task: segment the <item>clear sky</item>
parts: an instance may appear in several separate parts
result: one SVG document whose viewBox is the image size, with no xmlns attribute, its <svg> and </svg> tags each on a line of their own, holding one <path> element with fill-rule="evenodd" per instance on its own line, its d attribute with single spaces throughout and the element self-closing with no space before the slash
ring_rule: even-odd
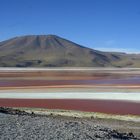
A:
<svg viewBox="0 0 140 140">
<path fill-rule="evenodd" d="M 131 52 L 135 53 L 140 52 L 140 0 L 0 0 L 0 41 L 8 39 L 16 36 L 36 34 L 54 34 L 75 42 L 80 44 L 91 48 L 96 49 L 107 51 L 120 51 Z"/>
</svg>

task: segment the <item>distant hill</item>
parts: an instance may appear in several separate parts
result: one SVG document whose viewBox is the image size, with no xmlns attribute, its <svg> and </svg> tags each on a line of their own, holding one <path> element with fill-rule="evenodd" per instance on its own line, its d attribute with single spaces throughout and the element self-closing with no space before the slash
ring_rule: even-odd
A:
<svg viewBox="0 0 140 140">
<path fill-rule="evenodd" d="M 25 36 L 12 38 L 12 39 L 1 42 L 0 43 L 0 67 L 65 67 L 63 66 L 72 67 L 140 67 L 140 55 L 133 54 L 129 54 L 114 52 L 105 52 L 99 51 L 82 46 L 68 40 L 62 38 L 55 35 L 31 35 L 29 36 Z"/>
</svg>

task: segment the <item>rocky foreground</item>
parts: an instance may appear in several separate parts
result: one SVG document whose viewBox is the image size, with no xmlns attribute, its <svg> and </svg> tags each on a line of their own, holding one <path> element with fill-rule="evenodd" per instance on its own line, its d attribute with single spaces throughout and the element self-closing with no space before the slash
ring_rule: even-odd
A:
<svg viewBox="0 0 140 140">
<path fill-rule="evenodd" d="M 101 126 L 102 125 L 99 126 L 92 121 L 86 120 L 81 120 L 63 117 L 58 117 L 51 115 L 47 116 L 43 115 L 37 115 L 32 112 L 33 113 L 28 113 L 24 111 L 15 110 L 11 109 L 4 108 L 0 108 L 0 140 L 40 140 L 38 139 L 45 140 L 94 140 L 98 139 L 105 140 L 116 140 L 120 139 L 131 140 L 139 140 L 139 138 L 137 138 L 132 134 L 134 133 L 120 133 L 116 130 L 111 129 Z"/>
</svg>

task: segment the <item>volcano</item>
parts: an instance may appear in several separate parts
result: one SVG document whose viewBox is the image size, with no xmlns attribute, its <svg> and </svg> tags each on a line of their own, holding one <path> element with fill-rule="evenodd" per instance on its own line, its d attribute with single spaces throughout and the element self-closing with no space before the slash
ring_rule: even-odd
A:
<svg viewBox="0 0 140 140">
<path fill-rule="evenodd" d="M 0 66 L 3 67 L 140 67 L 140 55 L 115 52 L 104 52 L 96 50 L 80 45 L 68 40 L 55 35 L 29 35 L 25 36 L 17 37 L 1 42 L 0 43 Z"/>
</svg>

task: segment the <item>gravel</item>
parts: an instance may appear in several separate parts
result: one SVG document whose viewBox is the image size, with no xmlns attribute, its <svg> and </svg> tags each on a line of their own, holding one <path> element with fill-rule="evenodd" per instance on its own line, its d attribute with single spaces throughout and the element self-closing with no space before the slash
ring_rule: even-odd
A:
<svg viewBox="0 0 140 140">
<path fill-rule="evenodd" d="M 134 136 L 133 133 L 119 133 L 118 131 L 107 128 L 104 127 L 100 125 L 100 126 L 96 125 L 95 123 L 91 121 L 71 119 L 58 117 L 48 116 L 38 116 L 34 114 L 27 114 L 21 113 L 9 114 L 6 112 L 2 112 L 4 113 L 0 113 L 0 140 L 116 140 L 120 139 L 131 140 L 140 140 Z"/>
</svg>

